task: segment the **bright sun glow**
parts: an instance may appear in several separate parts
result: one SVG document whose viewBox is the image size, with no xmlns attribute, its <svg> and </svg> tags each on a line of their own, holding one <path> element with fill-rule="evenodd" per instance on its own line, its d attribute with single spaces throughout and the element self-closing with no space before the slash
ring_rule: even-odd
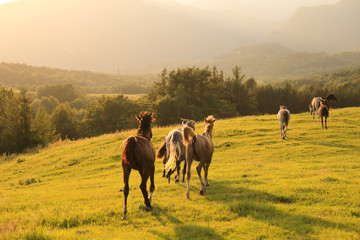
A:
<svg viewBox="0 0 360 240">
<path fill-rule="evenodd" d="M 17 1 L 15 0 L 0 0 L 0 5 L 1 5 L 5 3 Z"/>
</svg>

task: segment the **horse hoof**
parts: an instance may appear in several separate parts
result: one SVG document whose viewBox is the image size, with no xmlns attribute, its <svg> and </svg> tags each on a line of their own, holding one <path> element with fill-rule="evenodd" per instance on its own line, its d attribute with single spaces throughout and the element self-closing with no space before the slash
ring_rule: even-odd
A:
<svg viewBox="0 0 360 240">
<path fill-rule="evenodd" d="M 200 190 L 200 195 L 204 195 L 205 193 L 205 191 L 204 190 Z"/>
<path fill-rule="evenodd" d="M 188 200 L 189 198 L 189 194 L 187 192 L 186 196 Z"/>
<path fill-rule="evenodd" d="M 123 220 L 127 220 L 127 216 L 126 215 L 122 215 L 124 216 L 120 219 Z"/>
<path fill-rule="evenodd" d="M 179 183 L 179 180 L 177 179 L 176 178 L 175 183 Z"/>
<path fill-rule="evenodd" d="M 206 186 L 210 186 L 209 183 L 206 183 Z"/>
<path fill-rule="evenodd" d="M 146 206 L 145 210 L 148 212 L 152 210 L 152 207 L 150 206 Z"/>
</svg>

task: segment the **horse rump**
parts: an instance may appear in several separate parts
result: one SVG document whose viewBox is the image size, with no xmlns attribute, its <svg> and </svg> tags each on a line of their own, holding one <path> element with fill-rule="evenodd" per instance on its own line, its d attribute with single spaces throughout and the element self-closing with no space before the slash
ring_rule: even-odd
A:
<svg viewBox="0 0 360 240">
<path fill-rule="evenodd" d="M 135 151 L 136 141 L 134 136 L 131 136 L 126 139 L 123 144 L 122 158 L 122 162 L 123 164 L 131 166 L 131 164 L 135 157 Z"/>
</svg>

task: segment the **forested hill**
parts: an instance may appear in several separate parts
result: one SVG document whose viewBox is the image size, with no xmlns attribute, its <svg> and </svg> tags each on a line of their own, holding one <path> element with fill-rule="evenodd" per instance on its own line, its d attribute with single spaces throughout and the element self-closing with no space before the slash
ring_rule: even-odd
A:
<svg viewBox="0 0 360 240">
<path fill-rule="evenodd" d="M 221 69 L 226 73 L 230 73 L 234 65 L 241 66 L 243 72 L 248 76 L 254 77 L 256 80 L 268 83 L 272 81 L 288 79 L 295 79 L 303 77 L 309 77 L 318 74 L 340 71 L 348 68 L 360 66 L 360 52 L 356 51 L 340 52 L 331 54 L 323 52 L 305 52 L 295 51 L 278 44 L 262 44 L 264 45 L 249 46 L 241 47 L 234 49 L 229 53 L 210 60 L 208 60 L 198 64 L 199 66 L 214 65 Z"/>
<path fill-rule="evenodd" d="M 350 83 L 355 84 L 355 83 L 360 84 L 360 68 L 352 68 L 350 69 L 332 73 L 327 73 L 311 76 L 313 77 L 302 78 L 290 81 L 288 80 L 273 82 L 272 86 L 279 87 L 284 86 L 289 83 L 298 88 L 302 88 L 310 86 L 320 86 L 330 88 L 342 87 L 343 86 Z"/>
<path fill-rule="evenodd" d="M 130 93 L 128 94 L 137 93 L 144 93 L 148 92 L 154 80 L 156 80 L 156 75 L 147 74 L 137 75 L 120 75 L 101 73 L 97 73 L 89 71 L 85 71 L 65 70 L 56 68 L 29 66 L 31 65 L 7 63 L 2 62 L 0 65 L 0 84 L 9 87 L 17 88 L 20 87 L 25 87 L 34 90 L 39 86 L 49 84 L 49 85 L 70 83 L 79 88 L 83 91 L 89 93 Z"/>
</svg>

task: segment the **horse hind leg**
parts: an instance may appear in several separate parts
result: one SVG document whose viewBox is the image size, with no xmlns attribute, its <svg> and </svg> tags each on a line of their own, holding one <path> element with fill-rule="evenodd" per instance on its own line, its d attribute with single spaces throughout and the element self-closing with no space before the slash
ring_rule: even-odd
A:
<svg viewBox="0 0 360 240">
<path fill-rule="evenodd" d="M 199 178 L 201 184 L 200 195 L 204 195 L 206 192 L 206 187 L 204 182 L 203 181 L 201 174 L 201 170 L 204 166 L 204 164 L 201 160 L 200 162 L 196 168 Z"/>
<path fill-rule="evenodd" d="M 127 165 L 123 164 L 123 170 L 124 188 L 124 206 L 122 220 L 126 220 L 127 218 L 127 200 L 129 192 L 129 178 L 131 171 L 131 167 Z"/>
<path fill-rule="evenodd" d="M 327 129 L 327 117 L 325 117 L 325 129 Z"/>
<path fill-rule="evenodd" d="M 209 186 L 208 179 L 208 172 L 210 164 L 210 162 L 208 163 L 206 163 L 204 169 L 204 182 L 206 186 Z"/>
<path fill-rule="evenodd" d="M 185 159 L 183 169 L 182 174 L 183 172 L 183 177 L 182 182 L 185 182 L 185 177 L 187 165 L 186 166 L 186 161 Z"/>
<path fill-rule="evenodd" d="M 154 193 L 155 187 L 154 178 L 155 166 L 153 166 L 153 167 L 150 174 L 150 193 L 149 200 L 151 204 L 152 199 L 153 191 Z"/>
<path fill-rule="evenodd" d="M 149 211 L 152 209 L 149 198 L 148 197 L 148 192 L 146 188 L 146 184 L 149 177 L 149 173 L 144 173 L 146 174 L 141 174 L 142 182 L 141 180 L 140 188 L 142 192 L 144 198 L 144 202 L 146 206 L 146 210 Z"/>
<path fill-rule="evenodd" d="M 176 167 L 177 175 L 175 177 L 175 183 L 178 183 L 180 180 L 180 168 L 181 170 L 180 162 L 178 159 L 176 162 Z"/>
</svg>

